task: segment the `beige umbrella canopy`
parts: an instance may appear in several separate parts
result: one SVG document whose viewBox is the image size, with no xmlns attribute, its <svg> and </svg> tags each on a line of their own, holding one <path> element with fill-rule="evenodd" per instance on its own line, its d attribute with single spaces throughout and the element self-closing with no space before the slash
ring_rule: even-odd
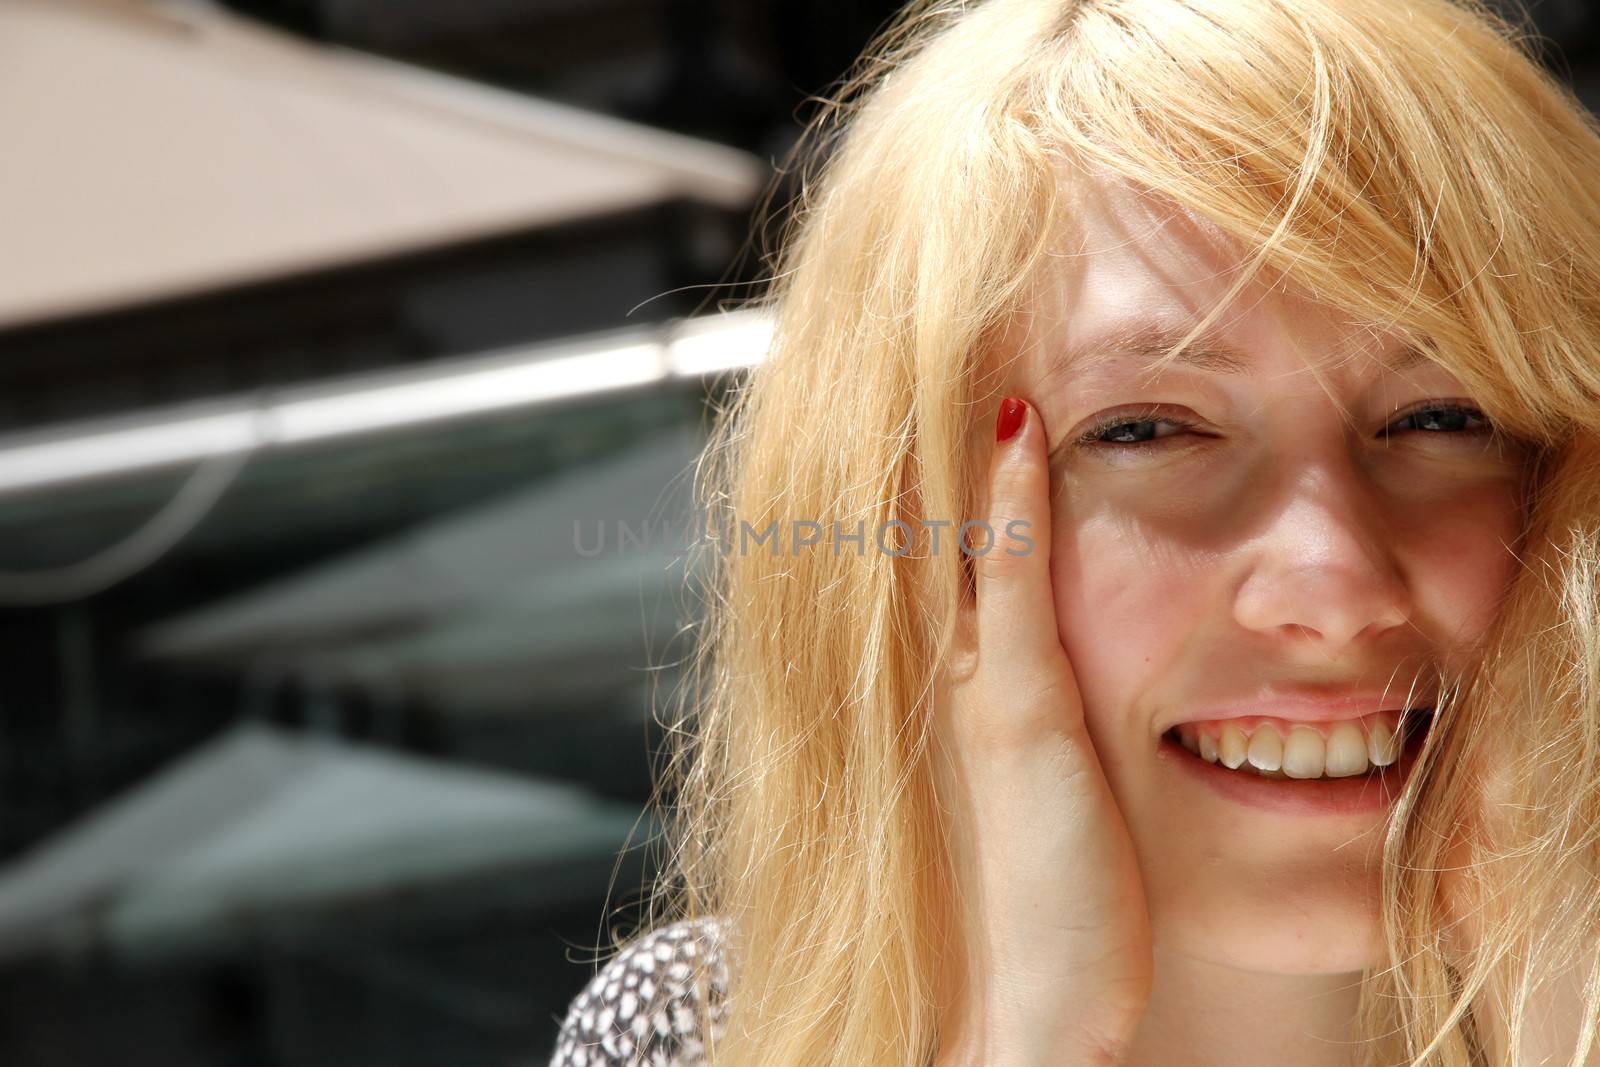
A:
<svg viewBox="0 0 1600 1067">
<path fill-rule="evenodd" d="M 0 165 L 0 228 L 7 252 L 0 259 L 0 327 L 326 267 L 495 233 L 627 210 L 681 195 L 733 208 L 751 203 L 764 176 L 761 161 L 742 152 L 344 50 L 305 43 L 196 0 L 9 0 L 0 6 L 0 128 L 6 131 L 6 162 Z"/>
</svg>

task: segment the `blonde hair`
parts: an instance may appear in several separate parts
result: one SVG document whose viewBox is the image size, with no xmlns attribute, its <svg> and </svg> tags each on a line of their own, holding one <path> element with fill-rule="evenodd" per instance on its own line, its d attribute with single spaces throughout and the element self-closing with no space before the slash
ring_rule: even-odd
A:
<svg viewBox="0 0 1600 1067">
<path fill-rule="evenodd" d="M 1574 963 L 1584 979 L 1585 1050 L 1600 1018 L 1600 613 L 1600 130 L 1578 102 L 1532 60 L 1524 33 L 1479 5 L 1438 0 L 1003 0 L 911 3 L 811 124 L 809 172 L 762 300 L 776 324 L 768 359 L 732 392 L 697 471 L 699 501 L 711 514 L 705 612 L 658 787 L 668 849 L 647 926 L 687 917 L 720 916 L 732 965 L 726 1028 L 708 1051 L 719 1067 L 928 1064 L 937 1052 L 936 968 L 959 934 L 930 758 L 929 693 L 966 580 L 957 552 L 929 553 L 918 534 L 885 553 L 830 539 L 800 552 L 737 545 L 742 531 L 812 519 L 871 539 L 892 520 L 973 515 L 980 487 L 964 456 L 972 420 L 993 401 L 985 357 L 1059 222 L 1060 162 L 1089 161 L 1210 221 L 1252 253 L 1252 267 L 1277 270 L 1356 318 L 1397 332 L 1458 375 L 1497 427 L 1537 446 L 1522 564 L 1473 675 L 1446 695 L 1386 839 L 1382 916 L 1389 962 L 1363 976 L 1366 1063 L 1488 1064 L 1478 997 L 1505 1006 L 1513 1045 L 1533 1034 L 1517 995 Z M 1466 967 L 1446 966 L 1440 872 L 1464 858 L 1483 908 Z M 1504 835 L 1462 837 L 1486 799 L 1484 767 L 1503 769 Z"/>
</svg>

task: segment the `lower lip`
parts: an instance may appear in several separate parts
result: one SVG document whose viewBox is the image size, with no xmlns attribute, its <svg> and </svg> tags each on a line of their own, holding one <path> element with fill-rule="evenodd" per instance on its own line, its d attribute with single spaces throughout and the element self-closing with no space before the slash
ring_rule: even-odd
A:
<svg viewBox="0 0 1600 1067">
<path fill-rule="evenodd" d="M 1157 755 L 1229 799 L 1253 808 L 1295 815 L 1347 815 L 1368 814 L 1388 808 L 1399 795 L 1426 737 L 1424 732 L 1405 745 L 1398 760 L 1378 773 L 1331 779 L 1268 779 L 1243 770 L 1230 770 L 1219 764 L 1212 764 L 1163 734 Z"/>
</svg>

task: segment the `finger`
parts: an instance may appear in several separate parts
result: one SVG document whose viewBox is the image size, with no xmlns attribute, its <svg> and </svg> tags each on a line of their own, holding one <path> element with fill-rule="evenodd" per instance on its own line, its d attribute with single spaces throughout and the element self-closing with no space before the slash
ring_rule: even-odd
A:
<svg viewBox="0 0 1600 1067">
<path fill-rule="evenodd" d="M 980 653 L 992 666 L 1003 660 L 1033 675 L 1043 669 L 1060 670 L 1066 657 L 1060 644 L 1050 573 L 1050 517 L 1048 503 L 1048 476 L 1043 424 L 1036 411 L 1021 398 L 1009 398 L 1000 405 L 996 437 L 1016 425 L 1006 440 L 997 439 L 991 459 L 986 519 L 993 538 L 986 553 L 978 551 L 982 544 L 973 544 L 977 586 L 976 615 Z M 1016 682 L 1038 684 L 1042 678 L 1016 678 Z M 980 542 L 987 537 L 980 531 L 974 539 Z"/>
</svg>

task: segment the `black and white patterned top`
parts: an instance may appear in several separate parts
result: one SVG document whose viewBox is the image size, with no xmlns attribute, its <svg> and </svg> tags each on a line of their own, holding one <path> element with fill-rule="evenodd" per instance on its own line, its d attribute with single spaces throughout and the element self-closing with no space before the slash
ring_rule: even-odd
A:
<svg viewBox="0 0 1600 1067">
<path fill-rule="evenodd" d="M 572 1002 L 560 1029 L 550 1067 L 691 1067 L 704 1062 L 695 1009 L 698 999 L 691 968 L 695 961 L 703 959 L 709 986 L 709 1005 L 713 1037 L 721 1037 L 728 977 L 719 918 L 678 920 L 649 933 L 623 948 L 599 970 Z"/>
</svg>

